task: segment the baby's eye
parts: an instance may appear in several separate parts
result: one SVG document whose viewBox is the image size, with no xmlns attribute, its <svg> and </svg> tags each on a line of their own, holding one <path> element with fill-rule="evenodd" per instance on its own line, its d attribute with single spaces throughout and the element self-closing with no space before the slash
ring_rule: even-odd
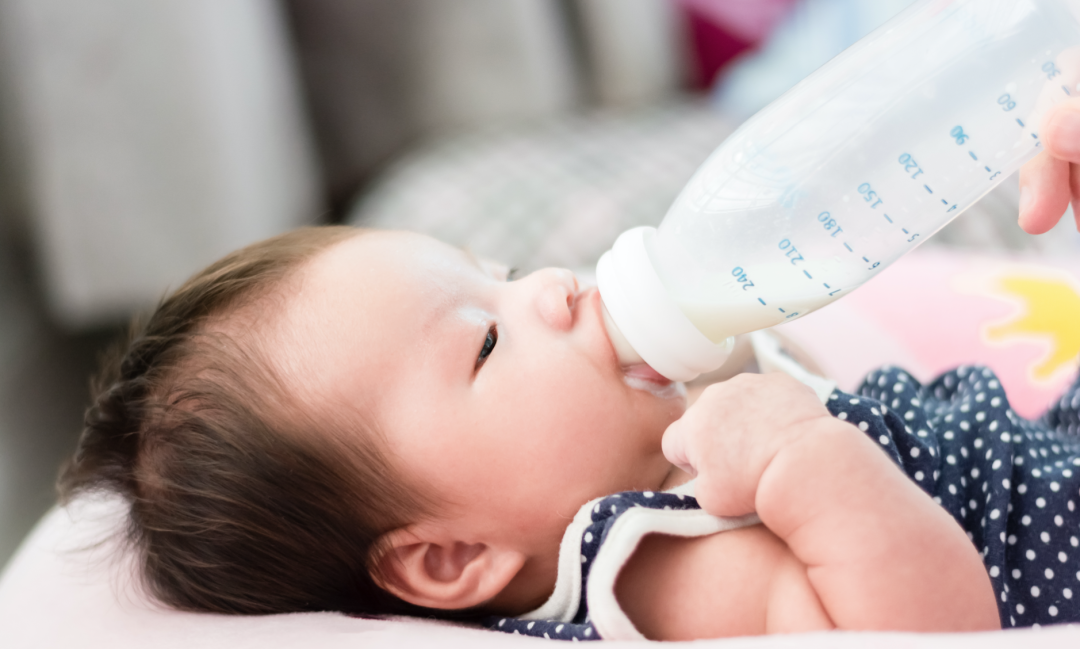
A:
<svg viewBox="0 0 1080 649">
<path fill-rule="evenodd" d="M 516 277 L 519 270 L 517 267 L 511 267 L 507 272 L 506 277 L 506 281 L 513 281 Z"/>
<path fill-rule="evenodd" d="M 498 338 L 498 334 L 496 326 L 493 325 L 488 331 L 476 364 L 476 368 L 478 369 L 482 366 L 497 344 Z"/>
</svg>

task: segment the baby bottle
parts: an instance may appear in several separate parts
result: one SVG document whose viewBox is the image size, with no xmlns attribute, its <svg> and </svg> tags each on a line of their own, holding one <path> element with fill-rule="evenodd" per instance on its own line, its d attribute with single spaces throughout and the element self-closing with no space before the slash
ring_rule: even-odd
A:
<svg viewBox="0 0 1080 649">
<path fill-rule="evenodd" d="M 797 319 L 851 292 L 943 227 L 1041 150 L 1038 125 L 1048 107 L 1080 92 L 1080 0 L 920 0 L 828 63 L 742 125 L 706 160 L 679 195 L 658 227 L 636 228 L 623 233 L 599 261 L 597 275 L 608 331 L 623 365 L 643 361 L 670 380 L 685 381 L 723 364 L 733 336 Z"/>
</svg>

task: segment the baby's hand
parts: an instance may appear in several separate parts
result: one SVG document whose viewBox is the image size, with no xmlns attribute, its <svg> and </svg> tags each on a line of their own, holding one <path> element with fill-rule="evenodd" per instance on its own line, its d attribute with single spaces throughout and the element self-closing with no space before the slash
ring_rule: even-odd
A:
<svg viewBox="0 0 1080 649">
<path fill-rule="evenodd" d="M 667 459 L 697 475 L 695 494 L 702 508 L 716 516 L 735 516 L 756 512 L 769 532 L 783 542 L 795 562 L 793 573 L 769 567 L 768 575 L 794 575 L 793 580 L 777 577 L 769 584 L 767 619 L 781 619 L 792 611 L 782 607 L 793 600 L 792 593 L 811 593 L 810 601 L 818 603 L 831 627 L 854 630 L 960 631 L 999 628 L 994 592 L 980 555 L 961 527 L 891 461 L 878 444 L 849 423 L 833 418 L 811 390 L 784 374 L 745 374 L 709 388 L 684 416 L 668 428 L 662 442 Z"/>
<path fill-rule="evenodd" d="M 703 509 L 716 516 L 738 516 L 754 512 L 757 487 L 763 473 L 779 450 L 802 435 L 808 422 L 831 417 L 812 390 L 785 374 L 741 374 L 725 382 L 709 386 L 684 416 L 669 426 L 663 437 L 663 452 L 670 462 L 696 476 L 695 496 Z"/>
</svg>

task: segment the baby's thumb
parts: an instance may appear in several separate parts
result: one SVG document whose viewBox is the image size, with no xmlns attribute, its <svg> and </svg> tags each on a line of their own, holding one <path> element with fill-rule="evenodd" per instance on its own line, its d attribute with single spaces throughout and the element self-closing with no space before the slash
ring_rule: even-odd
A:
<svg viewBox="0 0 1080 649">
<path fill-rule="evenodd" d="M 672 464 L 693 476 L 696 476 L 696 471 L 693 466 L 690 458 L 685 427 L 680 425 L 681 419 L 671 424 L 664 433 L 662 440 L 662 450 L 667 460 Z"/>
</svg>

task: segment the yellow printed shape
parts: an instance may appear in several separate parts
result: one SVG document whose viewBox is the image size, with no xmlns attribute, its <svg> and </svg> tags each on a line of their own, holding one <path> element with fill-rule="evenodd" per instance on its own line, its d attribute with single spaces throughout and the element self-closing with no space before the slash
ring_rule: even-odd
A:
<svg viewBox="0 0 1080 649">
<path fill-rule="evenodd" d="M 1049 343 L 1048 353 L 1032 369 L 1032 377 L 1041 381 L 1049 380 L 1059 371 L 1067 367 L 1074 367 L 1080 354 L 1080 296 L 1073 282 L 1056 278 L 1012 275 L 1000 278 L 998 288 L 1022 304 L 1020 312 L 1007 321 L 986 327 L 985 334 L 989 341 L 1003 343 L 1034 338 Z"/>
</svg>

